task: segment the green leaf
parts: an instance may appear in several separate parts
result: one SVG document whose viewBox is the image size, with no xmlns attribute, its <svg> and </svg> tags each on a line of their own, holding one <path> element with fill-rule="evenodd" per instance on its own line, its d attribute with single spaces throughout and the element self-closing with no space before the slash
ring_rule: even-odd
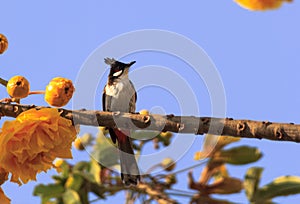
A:
<svg viewBox="0 0 300 204">
<path fill-rule="evenodd" d="M 100 179 L 98 174 L 98 178 L 94 177 L 96 176 L 96 172 L 99 171 L 99 175 L 100 173 L 101 166 L 96 162 L 98 161 L 91 162 L 95 159 L 91 158 L 92 161 L 90 162 L 82 161 L 77 163 L 73 168 L 73 173 L 74 175 L 78 175 L 82 178 L 85 179 L 90 182 L 97 182 L 97 178 L 100 183 Z M 97 167 L 96 165 L 95 163 L 97 163 Z M 98 170 L 97 169 L 98 167 Z"/>
<path fill-rule="evenodd" d="M 39 185 L 37 185 L 34 189 L 33 195 L 36 196 L 40 196 L 42 200 L 42 204 L 44 204 L 52 198 L 58 198 L 62 196 L 65 190 L 63 186 L 60 184 L 51 184 L 47 185 L 41 184 Z"/>
<path fill-rule="evenodd" d="M 55 183 L 63 184 L 66 180 L 66 178 L 61 177 L 63 176 L 57 175 L 53 175 L 52 177 L 55 181 Z"/>
<path fill-rule="evenodd" d="M 275 179 L 270 183 L 266 185 L 259 189 L 255 195 L 253 200 L 257 203 L 263 203 L 270 200 L 275 197 L 280 196 L 285 196 L 295 194 L 299 194 L 300 192 L 300 177 L 294 176 L 283 176 Z"/>
<path fill-rule="evenodd" d="M 69 189 L 63 194 L 63 203 L 66 204 L 81 204 L 80 197 L 76 191 Z"/>
<path fill-rule="evenodd" d="M 202 158 L 199 159 L 203 159 L 210 156 L 212 152 L 218 151 L 224 147 L 225 146 L 238 141 L 240 140 L 240 138 L 228 136 L 219 136 L 210 134 L 206 134 L 204 138 L 204 141 L 201 152 L 202 152 Z"/>
<path fill-rule="evenodd" d="M 81 174 L 77 173 L 72 174 L 74 175 L 69 176 L 69 177 L 66 182 L 65 185 L 65 187 L 73 190 L 78 191 L 81 187 L 83 183 L 84 179 Z"/>
<path fill-rule="evenodd" d="M 201 160 L 205 158 L 210 156 L 211 154 L 215 149 L 217 143 L 219 139 L 219 138 L 223 138 L 215 135 L 209 134 L 205 134 L 204 141 L 202 146 L 201 155 L 198 159 L 199 160 Z"/>
<path fill-rule="evenodd" d="M 212 159 L 216 161 L 220 161 L 231 164 L 236 165 L 241 165 L 250 163 L 254 162 L 258 160 L 262 157 L 262 154 L 258 148 L 246 146 L 238 146 L 240 147 L 236 147 L 226 150 L 222 150 L 216 153 Z"/>
<path fill-rule="evenodd" d="M 94 149 L 92 153 L 92 158 L 94 159 L 102 165 L 108 167 L 112 166 L 119 163 L 119 159 L 117 147 L 116 147 L 112 144 L 108 138 L 100 134 L 99 134 L 97 138 L 96 143 L 94 146 Z"/>
<path fill-rule="evenodd" d="M 259 167 L 253 167 L 248 169 L 245 176 L 244 185 L 245 192 L 249 201 L 253 201 L 254 196 L 258 188 L 259 183 L 261 178 L 261 173 L 262 175 L 263 168 Z"/>
<path fill-rule="evenodd" d="M 95 183 L 91 183 L 90 186 L 90 192 L 91 192 L 103 199 L 107 198 L 105 197 L 105 193 L 107 192 L 106 186 L 105 188 L 103 185 L 101 185 Z M 115 192 L 110 192 L 110 195 L 113 195 L 114 193 Z"/>
<path fill-rule="evenodd" d="M 200 196 L 195 196 L 193 199 L 194 202 L 191 203 L 198 203 L 213 204 L 238 204 L 230 201 L 225 200 L 217 199 L 212 198 L 206 195 L 202 195 Z"/>
<path fill-rule="evenodd" d="M 76 163 L 74 167 L 73 168 L 73 172 L 77 171 L 81 171 L 88 170 L 89 166 L 89 162 L 83 161 L 79 161 L 81 162 Z"/>
<path fill-rule="evenodd" d="M 221 164 L 223 165 L 219 165 L 217 166 L 213 169 L 212 170 L 216 171 L 213 175 L 214 180 L 217 180 L 225 177 L 229 177 L 229 174 L 225 164 Z"/>
<path fill-rule="evenodd" d="M 91 158 L 90 167 L 90 171 L 89 171 L 93 177 L 94 182 L 97 182 L 95 183 L 99 184 L 101 183 L 100 178 L 100 176 L 101 168 L 99 164 L 96 160 L 92 159 Z"/>
<path fill-rule="evenodd" d="M 85 133 L 84 135 L 80 137 L 80 140 L 81 142 L 84 146 L 89 145 L 91 144 L 94 138 L 93 137 L 90 133 Z"/>
<path fill-rule="evenodd" d="M 63 178 L 67 178 L 69 175 L 71 169 L 69 164 L 65 161 L 61 164 L 61 166 L 60 167 L 62 171 L 60 172 L 62 173 L 60 173 Z"/>
<path fill-rule="evenodd" d="M 50 195 L 54 197 L 61 195 L 64 191 L 64 187 L 62 185 L 58 184 L 51 184 L 47 185 L 42 184 L 35 186 L 34 193 L 33 191 L 34 196 L 39 196 L 43 195 L 47 196 Z"/>
<path fill-rule="evenodd" d="M 99 182 L 100 184 L 100 174 L 101 168 L 99 164 L 93 158 L 92 157 L 90 162 L 80 162 L 75 165 L 76 168 L 74 169 L 73 173 L 79 175 L 87 181 L 96 183 Z M 97 171 L 98 173 L 98 179 L 97 176 Z"/>
<path fill-rule="evenodd" d="M 132 131 L 131 136 L 130 134 L 131 138 L 139 140 L 147 140 L 152 139 L 158 136 L 159 136 L 160 132 L 158 131 L 146 131 L 140 130 L 142 131 Z"/>
<path fill-rule="evenodd" d="M 211 194 L 231 194 L 240 192 L 243 188 L 243 182 L 239 179 L 231 177 L 225 177 L 216 181 L 212 184 L 207 186 L 206 191 L 206 193 Z"/>
</svg>

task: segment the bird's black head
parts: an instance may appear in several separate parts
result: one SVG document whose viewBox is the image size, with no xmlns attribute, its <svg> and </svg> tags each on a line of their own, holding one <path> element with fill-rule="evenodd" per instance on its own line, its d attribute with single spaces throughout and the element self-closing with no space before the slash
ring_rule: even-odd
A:
<svg viewBox="0 0 300 204">
<path fill-rule="evenodd" d="M 105 58 L 105 63 L 109 65 L 110 65 L 110 70 L 109 77 L 110 81 L 114 81 L 112 80 L 119 78 L 123 76 L 128 76 L 128 69 L 137 61 L 133 61 L 129 63 L 125 63 L 121 62 L 118 61 L 113 58 Z"/>
</svg>

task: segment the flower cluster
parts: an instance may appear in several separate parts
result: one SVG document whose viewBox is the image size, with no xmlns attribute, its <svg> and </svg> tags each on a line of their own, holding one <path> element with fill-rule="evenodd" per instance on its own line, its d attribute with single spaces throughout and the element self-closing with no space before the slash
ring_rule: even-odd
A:
<svg viewBox="0 0 300 204">
<path fill-rule="evenodd" d="M 58 110 L 50 108 L 46 108 L 41 110 L 31 109 L 22 113 L 14 120 L 5 122 L 0 133 L 0 166 L 4 170 L 2 171 L 11 173 L 11 181 L 19 184 L 26 183 L 30 180 L 36 180 L 36 174 L 42 171 L 46 171 L 51 168 L 54 167 L 53 162 L 57 157 L 64 158 L 72 158 L 71 149 L 71 145 L 76 137 L 76 131 L 71 121 L 60 116 Z"/>
<path fill-rule="evenodd" d="M 5 121 L 0 133 L 0 203 L 9 204 L 10 200 L 3 192 L 1 185 L 9 179 L 8 175 L 10 174 L 10 181 L 21 185 L 26 183 L 31 180 L 36 180 L 36 175 L 43 171 L 45 172 L 51 168 L 56 167 L 53 163 L 56 158 L 72 158 L 71 149 L 72 143 L 76 138 L 76 130 L 71 121 L 60 116 L 60 114 L 57 109 L 47 108 L 38 110 L 36 109 L 31 109 L 22 113 L 13 121 Z M 23 76 L 12 76 L 8 81 L 1 79 L 1 84 L 6 86 L 6 90 L 10 98 L 2 99 L 1 102 L 15 102 L 20 103 L 20 100 L 32 94 L 45 94 L 44 99 L 49 105 L 59 107 L 66 105 L 72 97 L 73 93 L 75 89 L 71 80 L 65 78 L 59 77 L 52 79 L 44 91 L 31 91 L 29 81 Z M 8 42 L 6 37 L 0 33 L 0 54 L 4 53 L 8 47 Z"/>
</svg>

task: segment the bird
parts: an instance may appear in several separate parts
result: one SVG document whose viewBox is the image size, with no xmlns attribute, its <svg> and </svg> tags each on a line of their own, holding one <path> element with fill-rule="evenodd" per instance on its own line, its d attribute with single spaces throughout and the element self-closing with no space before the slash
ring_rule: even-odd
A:
<svg viewBox="0 0 300 204">
<path fill-rule="evenodd" d="M 128 76 L 129 68 L 137 61 L 132 61 L 128 63 L 124 63 L 116 60 L 113 58 L 105 58 L 104 60 L 106 64 L 110 66 L 110 70 L 107 82 L 104 88 L 102 96 L 102 101 L 103 111 L 107 111 L 111 112 L 115 111 L 124 112 L 135 113 L 136 106 L 137 94 L 133 84 L 130 80 Z M 121 173 L 121 178 L 123 182 L 126 186 L 135 185 L 139 184 L 140 178 L 140 174 L 138 166 L 135 158 L 131 140 L 130 135 L 130 130 L 126 130 L 117 128 L 109 128 L 109 133 L 112 141 L 115 143 L 117 142 L 117 146 L 119 150 Z"/>
</svg>

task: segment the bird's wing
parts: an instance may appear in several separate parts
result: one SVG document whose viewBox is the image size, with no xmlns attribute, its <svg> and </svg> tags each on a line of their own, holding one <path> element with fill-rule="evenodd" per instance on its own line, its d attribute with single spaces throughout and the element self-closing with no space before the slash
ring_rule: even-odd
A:
<svg viewBox="0 0 300 204">
<path fill-rule="evenodd" d="M 111 102 L 112 96 L 107 95 L 105 91 L 105 86 L 103 91 L 102 98 L 102 105 L 103 111 L 110 111 Z M 111 138 L 114 144 L 115 143 L 116 143 L 117 136 L 115 134 L 113 130 L 113 129 L 110 128 L 109 131 Z"/>
<path fill-rule="evenodd" d="M 103 111 L 109 111 L 109 108 L 111 104 L 111 96 L 107 95 L 106 96 L 106 92 L 105 90 L 106 86 L 105 85 L 102 95 L 102 107 Z"/>
<path fill-rule="evenodd" d="M 130 100 L 129 105 L 129 112 L 131 113 L 135 113 L 136 107 L 137 96 L 137 92 L 136 92 L 133 84 L 130 80 L 130 83 L 134 91 L 134 93 Z"/>
</svg>

